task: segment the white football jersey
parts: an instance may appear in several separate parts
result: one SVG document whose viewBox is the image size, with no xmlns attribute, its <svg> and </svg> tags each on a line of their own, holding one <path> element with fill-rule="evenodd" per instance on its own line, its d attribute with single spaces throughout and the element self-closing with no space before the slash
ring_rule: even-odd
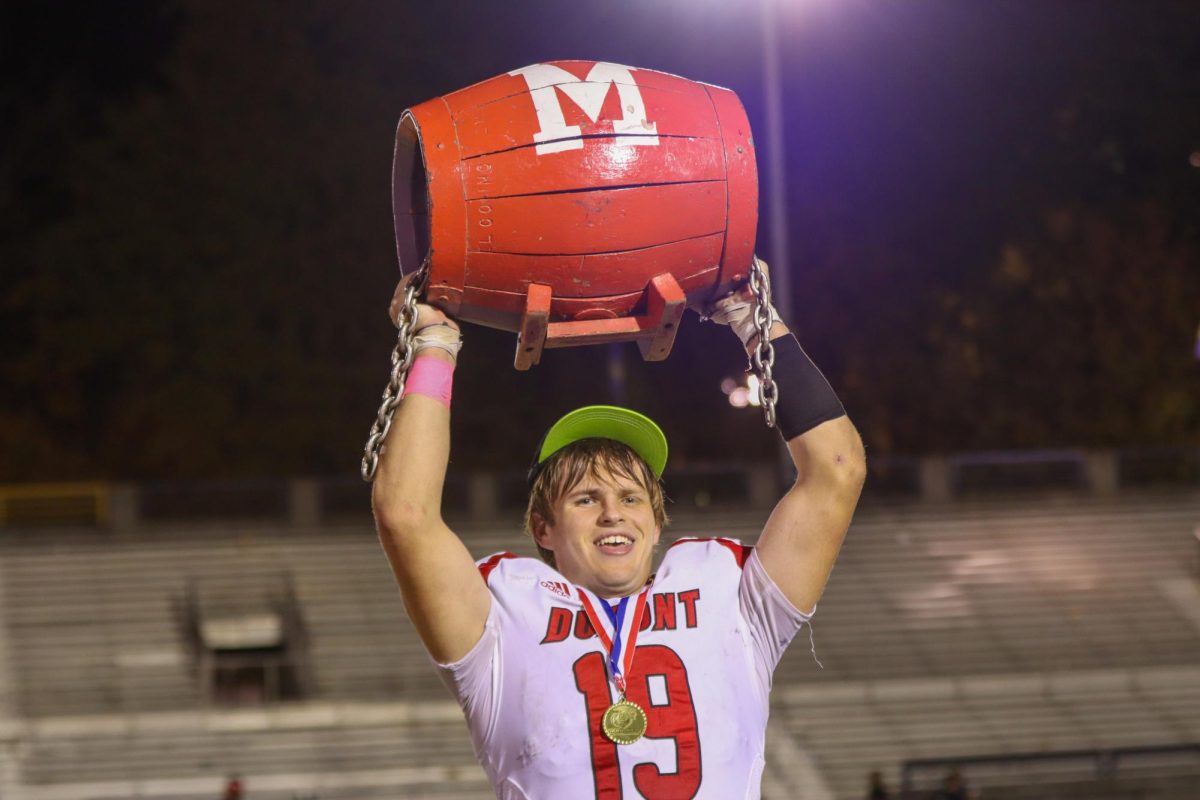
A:
<svg viewBox="0 0 1200 800">
<path fill-rule="evenodd" d="M 644 613 L 636 620 L 634 595 L 624 619 L 621 642 L 629 643 L 634 623 L 639 625 L 626 698 L 643 708 L 649 721 L 645 736 L 630 745 L 616 745 L 601 731 L 601 716 L 619 697 L 607 668 L 607 653 L 579 599 L 579 592 L 559 572 L 539 560 L 500 553 L 478 562 L 493 599 L 483 637 L 462 660 L 438 668 L 464 710 L 477 755 L 501 800 L 582 800 L 683 800 L 690 798 L 725 800 L 759 797 L 772 674 L 785 649 L 808 616 L 795 608 L 766 574 L 753 549 L 731 539 L 683 539 L 670 546 L 649 586 Z M 613 635 L 607 615 L 599 614 L 609 639 Z"/>
</svg>

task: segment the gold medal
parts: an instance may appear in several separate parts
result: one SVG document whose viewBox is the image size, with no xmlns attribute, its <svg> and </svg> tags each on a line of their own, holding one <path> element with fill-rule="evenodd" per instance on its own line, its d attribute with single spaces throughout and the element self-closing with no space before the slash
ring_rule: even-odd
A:
<svg viewBox="0 0 1200 800">
<path fill-rule="evenodd" d="M 625 745 L 633 743 L 640 739 L 646 732 L 648 723 L 646 715 L 642 708 L 635 704 L 626 700 L 622 697 L 618 702 L 609 707 L 605 712 L 602 718 L 602 730 L 607 737 L 615 743 Z"/>
</svg>

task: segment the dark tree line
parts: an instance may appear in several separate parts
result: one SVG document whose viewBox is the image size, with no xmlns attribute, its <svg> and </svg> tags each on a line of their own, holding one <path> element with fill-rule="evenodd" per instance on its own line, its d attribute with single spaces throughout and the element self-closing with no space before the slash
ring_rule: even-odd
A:
<svg viewBox="0 0 1200 800">
<path fill-rule="evenodd" d="M 0 377 L 0 480 L 352 472 L 384 379 L 392 334 L 382 313 L 396 277 L 388 193 L 392 130 L 403 107 L 525 63 L 578 54 L 675 71 L 737 87 L 757 125 L 760 106 L 754 66 L 732 69 L 756 34 L 745 22 L 699 21 L 679 35 L 715 35 L 703 25 L 724 26 L 739 48 L 711 54 L 654 50 L 662 31 L 614 29 L 614 4 L 539 9 L 563 41 L 541 42 L 517 9 L 490 9 L 482 22 L 457 7 L 438 12 L 376 4 L 145 3 L 5 4 L 0 79 L 6 143 L 0 156 Z M 796 329 L 843 395 L 875 453 L 1075 445 L 1200 444 L 1200 367 L 1192 354 L 1200 316 L 1200 170 L 1187 162 L 1200 147 L 1198 16 L 1189 3 L 1100 3 L 1083 19 L 1067 4 L 996 4 L 987 11 L 942 1 L 901 18 L 877 4 L 849 4 L 850 21 L 808 20 L 786 55 Z M 513 336 L 471 328 L 456 388 L 455 460 L 464 467 L 519 467 L 545 421 L 576 403 L 621 399 L 664 419 L 681 458 L 767 457 L 774 447 L 755 415 L 731 410 L 716 385 L 739 368 L 740 354 L 724 332 L 689 322 L 667 364 L 643 365 L 632 347 L 622 350 L 624 397 L 613 397 L 608 348 L 552 353 L 530 374 L 511 370 Z M 599 25 L 625 35 L 622 46 L 598 47 L 592 40 Z"/>
</svg>

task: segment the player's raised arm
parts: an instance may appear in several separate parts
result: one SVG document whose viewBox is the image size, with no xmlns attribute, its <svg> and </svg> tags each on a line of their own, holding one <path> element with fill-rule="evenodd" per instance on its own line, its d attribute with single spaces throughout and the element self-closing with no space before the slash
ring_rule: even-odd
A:
<svg viewBox="0 0 1200 800">
<path fill-rule="evenodd" d="M 824 590 L 854 512 L 866 474 L 865 455 L 861 439 L 831 387 L 772 309 L 771 340 L 775 349 L 774 379 L 778 388 L 777 424 L 797 469 L 797 479 L 772 512 L 755 548 L 765 570 L 795 606 L 806 613 L 812 611 Z M 745 288 L 719 302 L 709 314 L 716 321 L 730 325 L 750 353 L 758 339 L 753 319 L 753 295 Z"/>
<path fill-rule="evenodd" d="M 449 454 L 450 388 L 460 340 L 457 324 L 433 307 L 420 305 L 416 326 L 416 355 L 406 388 L 385 442 L 373 484 L 372 501 L 378 533 L 400 587 L 408 613 L 431 656 L 444 664 L 464 656 L 481 637 L 490 607 L 490 595 L 467 549 L 443 521 L 441 510 L 442 492 Z M 395 320 L 400 307 L 393 299 L 392 315 Z"/>
</svg>

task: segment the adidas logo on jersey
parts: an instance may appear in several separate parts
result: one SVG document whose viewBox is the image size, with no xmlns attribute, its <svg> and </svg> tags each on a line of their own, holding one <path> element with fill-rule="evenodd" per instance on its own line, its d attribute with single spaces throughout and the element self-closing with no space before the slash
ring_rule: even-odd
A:
<svg viewBox="0 0 1200 800">
<path fill-rule="evenodd" d="M 544 588 L 562 597 L 571 597 L 570 587 L 563 582 L 544 580 L 539 584 Z"/>
</svg>

